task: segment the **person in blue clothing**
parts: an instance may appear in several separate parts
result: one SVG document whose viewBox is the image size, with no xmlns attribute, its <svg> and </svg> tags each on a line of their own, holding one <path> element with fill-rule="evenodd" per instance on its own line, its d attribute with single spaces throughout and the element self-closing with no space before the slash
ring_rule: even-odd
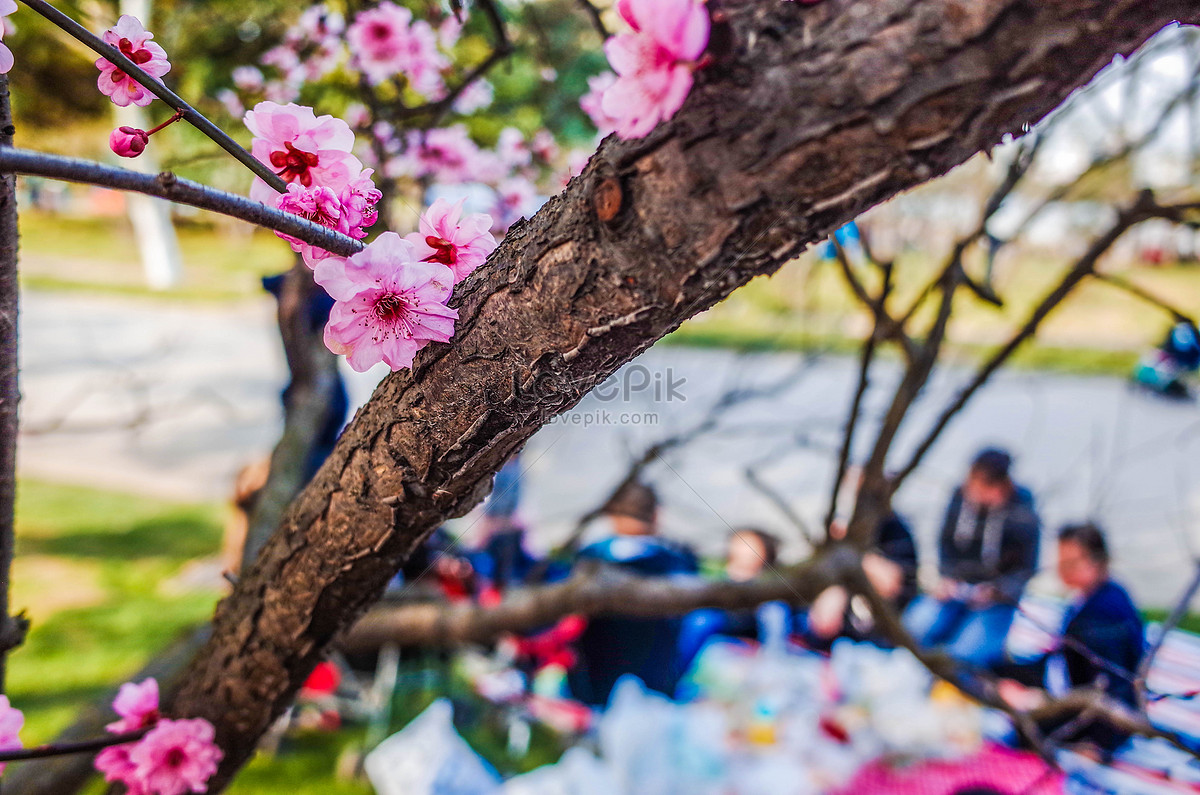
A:
<svg viewBox="0 0 1200 795">
<path fill-rule="evenodd" d="M 1011 476 L 1012 456 L 1004 450 L 987 447 L 976 456 L 963 483 L 951 496 L 938 544 L 940 578 L 933 592 L 918 596 L 903 614 L 904 624 L 921 646 L 938 647 L 969 667 L 987 669 L 1004 662 L 1004 643 L 1024 586 L 1037 570 L 1041 525 L 1030 492 L 1014 483 Z"/>
<path fill-rule="evenodd" d="M 1133 681 L 1144 652 L 1144 626 L 1128 592 L 1109 575 L 1110 556 L 1103 533 L 1096 524 L 1086 523 L 1064 526 L 1058 533 L 1058 575 L 1075 596 L 1062 617 L 1059 648 L 1037 660 L 1001 669 L 1000 695 L 1020 709 L 1038 705 L 1043 691 L 1059 697 L 1069 689 L 1099 687 L 1111 698 L 1137 710 L 1137 696 Z M 1090 743 L 1103 754 L 1112 753 L 1128 736 L 1100 719 L 1077 721 L 1069 737 L 1059 738 L 1064 741 Z M 1058 729 L 1079 716 L 1066 716 L 1040 728 L 1048 733 Z"/>
<path fill-rule="evenodd" d="M 525 548 L 526 530 L 516 516 L 521 494 L 521 467 L 519 454 L 514 454 L 496 475 L 491 493 L 483 506 L 482 541 L 479 548 L 472 553 L 471 560 L 478 574 L 499 591 L 524 582 L 539 561 Z"/>
<path fill-rule="evenodd" d="M 686 671 L 707 642 L 717 635 L 745 640 L 762 641 L 765 634 L 761 620 L 764 604 L 757 609 L 735 611 L 715 608 L 706 608 L 693 611 L 684 617 L 679 642 L 679 666 L 681 671 Z M 728 538 L 723 578 L 732 582 L 747 582 L 773 570 L 778 559 L 780 539 L 772 533 L 753 527 L 742 527 L 731 532 Z M 779 603 L 769 603 L 785 609 L 785 618 L 790 619 L 790 609 Z"/>
<path fill-rule="evenodd" d="M 577 663 L 568 676 L 571 693 L 578 699 L 592 705 L 605 705 L 618 678 L 626 674 L 636 675 L 649 689 L 668 695 L 673 694 L 681 673 L 676 652 L 679 638 L 681 618 L 644 618 L 625 616 L 601 616 L 590 619 L 576 646 Z M 575 565 L 611 565 L 636 576 L 653 577 L 698 574 L 697 558 L 690 549 L 657 536 L 657 497 L 651 487 L 632 481 L 617 492 L 605 506 L 605 514 L 612 525 L 614 535 L 589 545 L 580 551 Z"/>
</svg>

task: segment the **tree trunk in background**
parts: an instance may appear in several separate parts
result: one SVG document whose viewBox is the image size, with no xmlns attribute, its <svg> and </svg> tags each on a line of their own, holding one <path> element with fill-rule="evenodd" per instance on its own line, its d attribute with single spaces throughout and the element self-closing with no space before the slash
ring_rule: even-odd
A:
<svg viewBox="0 0 1200 795">
<path fill-rule="evenodd" d="M 442 520 L 464 514 L 487 493 L 494 473 L 534 432 L 659 338 L 757 275 L 771 273 L 802 249 L 871 206 L 947 170 L 1046 114 L 1119 52 L 1128 53 L 1172 19 L 1197 16 L 1196 3 L 1183 0 L 871 0 L 831 0 L 815 5 L 765 0 L 716 2 L 711 57 L 680 114 L 641 141 L 606 140 L 583 173 L 530 221 L 516 224 L 486 265 L 457 288 L 458 332 L 450 345 L 430 345 L 411 370 L 387 377 L 347 430 L 319 473 L 289 508 L 280 527 L 216 613 L 212 635 L 169 702 L 168 712 L 212 720 L 226 755 L 211 791 L 220 790 L 252 754 L 255 742 L 288 703 L 336 634 L 369 606 L 410 551 Z"/>
<path fill-rule="evenodd" d="M 323 340 L 323 322 L 316 322 L 311 309 L 314 295 L 321 289 L 314 283 L 310 271 L 297 256 L 297 263 L 285 276 L 278 295 L 278 324 L 291 380 L 286 398 L 284 429 L 271 457 L 268 479 L 256 498 L 249 520 L 242 558 L 242 570 L 247 569 L 279 524 L 287 507 L 307 482 L 309 461 L 334 410 L 335 394 L 339 387 L 338 360 L 325 346 Z"/>
</svg>

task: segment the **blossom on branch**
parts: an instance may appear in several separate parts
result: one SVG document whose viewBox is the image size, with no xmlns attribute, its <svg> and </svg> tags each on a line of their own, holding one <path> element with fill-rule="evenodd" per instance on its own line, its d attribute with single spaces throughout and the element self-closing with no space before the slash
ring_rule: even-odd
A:
<svg viewBox="0 0 1200 795">
<path fill-rule="evenodd" d="M 441 71 L 449 66 L 448 59 L 438 50 L 438 34 L 429 23 L 422 20 L 414 22 L 410 10 L 386 0 L 377 6 L 359 13 L 347 31 L 347 40 L 355 62 L 370 84 L 378 85 L 396 77 L 404 77 L 416 92 L 428 96 L 438 93 L 443 87 Z"/>
<path fill-rule="evenodd" d="M 147 792 L 135 778 L 136 766 L 129 757 L 135 743 L 127 743 L 119 745 L 110 746 L 101 750 L 95 757 L 94 764 L 96 770 L 102 774 L 106 781 L 113 783 L 123 783 L 126 787 L 126 795 L 146 795 Z"/>
<path fill-rule="evenodd" d="M 159 691 L 157 681 L 153 678 L 148 678 L 139 684 L 130 682 L 122 684 L 113 703 L 113 708 L 122 720 L 106 725 L 107 730 L 116 733 L 128 732 L 154 725 L 159 717 Z"/>
<path fill-rule="evenodd" d="M 441 263 L 451 269 L 454 275 L 454 284 L 458 283 L 484 262 L 497 244 L 490 231 L 492 220 L 488 214 L 472 214 L 462 217 L 464 198 L 453 204 L 445 199 L 439 199 L 420 216 L 419 231 L 408 234 L 405 239 L 412 244 L 415 258 L 420 261 Z"/>
<path fill-rule="evenodd" d="M 149 141 L 149 136 L 145 130 L 128 126 L 120 126 L 111 132 L 109 142 L 111 150 L 119 156 L 130 158 L 136 157 L 143 153 Z"/>
<path fill-rule="evenodd" d="M 251 149 L 253 156 L 269 166 L 287 183 L 296 183 L 305 188 L 322 185 L 338 194 L 362 171 L 362 164 L 351 152 L 355 135 L 345 122 L 328 115 L 317 117 L 311 108 L 292 104 L 281 105 L 268 101 L 259 103 L 245 115 L 244 122 L 254 136 Z M 251 198 L 274 207 L 279 195 L 259 178 L 255 178 L 250 191 Z"/>
<path fill-rule="evenodd" d="M 454 281 L 454 274 L 445 264 L 416 261 L 412 244 L 393 232 L 385 232 L 362 251 L 347 259 L 331 258 L 323 261 L 316 270 L 315 278 L 335 300 L 324 334 L 326 346 L 335 353 L 346 356 L 348 364 L 356 371 L 363 372 L 382 360 L 394 371 L 410 367 L 416 353 L 431 341 L 448 342 L 453 334 L 457 311 L 446 306 Z"/>
<path fill-rule="evenodd" d="M 287 192 L 279 197 L 277 206 L 281 210 L 295 214 L 321 225 L 345 234 L 350 234 L 350 230 L 340 197 L 328 188 L 323 186 L 303 187 L 296 183 L 290 183 Z M 289 242 L 293 250 L 301 255 L 308 268 L 315 268 L 317 262 L 332 255 L 327 251 L 282 232 L 276 231 L 277 236 Z"/>
<path fill-rule="evenodd" d="M 150 39 L 154 38 L 136 17 L 129 15 L 122 15 L 115 26 L 102 34 L 103 41 L 116 48 L 126 57 L 150 76 L 160 81 L 171 68 L 164 49 Z M 97 83 L 99 90 L 111 99 L 114 104 L 123 107 L 130 105 L 147 106 L 154 100 L 154 95 L 147 89 L 105 58 L 100 58 L 94 64 L 101 70 Z"/>
<path fill-rule="evenodd" d="M 214 741 L 214 727 L 205 719 L 186 719 L 182 720 L 163 720 L 133 747 L 128 756 L 134 767 L 125 783 L 142 787 L 141 791 L 155 795 L 182 795 L 187 792 L 202 793 L 206 791 L 206 783 L 216 771 L 223 754 Z"/>
<path fill-rule="evenodd" d="M 23 712 L 10 706 L 7 696 L 0 695 L 0 751 L 6 751 L 21 748 L 22 744 L 18 736 L 24 722 Z M 0 762 L 0 773 L 4 770 L 5 764 Z"/>
<path fill-rule="evenodd" d="M 603 46 L 617 79 L 603 94 L 601 111 L 616 121 L 616 131 L 621 138 L 639 138 L 649 133 L 657 123 L 670 118 L 682 105 L 693 83 L 693 71 L 708 42 L 711 23 L 705 5 L 698 0 L 618 0 L 616 7 L 619 14 L 632 28 L 634 32 L 613 36 Z"/>
<path fill-rule="evenodd" d="M 10 25 L 7 16 L 17 11 L 18 7 L 15 0 L 0 0 L 0 36 L 0 74 L 7 74 L 15 64 L 14 57 L 10 49 L 2 43 L 3 35 L 9 32 Z"/>
</svg>

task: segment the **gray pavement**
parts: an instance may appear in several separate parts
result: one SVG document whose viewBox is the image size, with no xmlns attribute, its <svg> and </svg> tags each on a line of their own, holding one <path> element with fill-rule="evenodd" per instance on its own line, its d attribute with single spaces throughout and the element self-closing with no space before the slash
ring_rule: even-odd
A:
<svg viewBox="0 0 1200 795">
<path fill-rule="evenodd" d="M 25 292 L 22 306 L 23 426 L 19 463 L 22 474 L 182 499 L 226 499 L 238 467 L 269 451 L 280 427 L 279 395 L 285 372 L 269 298 L 228 307 L 68 294 Z M 1045 562 L 1053 556 L 1052 531 L 1063 521 L 1088 517 L 1101 520 L 1111 531 L 1118 572 L 1146 604 L 1167 604 L 1182 587 L 1200 543 L 1200 408 L 1131 392 L 1121 380 L 1015 372 L 1000 374 L 951 427 L 898 497 L 898 507 L 911 519 L 926 552 L 930 549 L 946 497 L 973 453 L 981 444 L 1005 444 L 1017 452 L 1017 476 L 1036 493 L 1046 523 Z M 731 526 L 756 523 L 792 539 L 785 554 L 802 554 L 799 534 L 744 477 L 749 464 L 811 524 L 819 524 L 828 498 L 836 449 L 857 368 L 850 359 L 830 358 L 814 364 L 787 390 L 769 399 L 746 403 L 723 416 L 719 427 L 653 467 L 648 474 L 662 494 L 664 531 L 716 554 Z M 631 457 L 658 439 L 693 425 L 729 385 L 767 383 L 794 369 L 799 356 L 784 354 L 737 356 L 722 352 L 660 347 L 652 350 L 532 440 L 521 458 L 527 472 L 521 512 L 534 530 L 534 545 L 549 547 L 621 477 Z M 967 373 L 950 365 L 934 378 L 898 439 L 899 462 Z M 878 416 L 898 369 L 885 363 L 875 375 L 867 400 L 867 417 Z M 364 402 L 383 371 L 349 374 L 352 398 Z M 468 540 L 476 531 L 472 516 L 453 524 Z M 873 423 L 868 420 L 859 438 L 868 441 Z"/>
</svg>

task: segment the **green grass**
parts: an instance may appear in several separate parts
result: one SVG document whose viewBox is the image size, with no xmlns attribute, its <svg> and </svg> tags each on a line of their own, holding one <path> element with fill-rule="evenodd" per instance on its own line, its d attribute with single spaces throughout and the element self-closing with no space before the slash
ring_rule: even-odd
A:
<svg viewBox="0 0 1200 795">
<path fill-rule="evenodd" d="M 223 301 L 261 295 L 260 276 L 285 271 L 294 261 L 289 245 L 269 232 L 231 223 L 216 227 L 206 224 L 179 223 L 177 227 L 184 266 L 183 284 L 168 291 L 154 291 L 146 286 L 133 231 L 126 216 L 65 218 L 38 212 L 25 212 L 20 216 L 21 284 L 35 289 L 98 292 L 108 294 L 161 297 L 186 300 Z"/>
<path fill-rule="evenodd" d="M 208 619 L 219 596 L 218 590 L 168 584 L 190 561 L 215 555 L 220 543 L 223 509 L 216 505 L 182 504 L 22 479 L 18 489 L 17 550 L 13 573 L 13 606 L 27 609 L 34 624 L 25 645 L 10 656 L 7 694 L 27 718 L 21 739 L 28 745 L 45 742 L 70 723 L 77 710 L 133 674 L 167 644 Z M 364 783 L 335 780 L 335 759 L 345 746 L 362 741 L 359 730 L 329 735 L 312 735 L 287 740 L 279 757 L 258 756 L 243 772 L 229 792 L 301 795 L 364 795 L 372 790 Z"/>
</svg>

